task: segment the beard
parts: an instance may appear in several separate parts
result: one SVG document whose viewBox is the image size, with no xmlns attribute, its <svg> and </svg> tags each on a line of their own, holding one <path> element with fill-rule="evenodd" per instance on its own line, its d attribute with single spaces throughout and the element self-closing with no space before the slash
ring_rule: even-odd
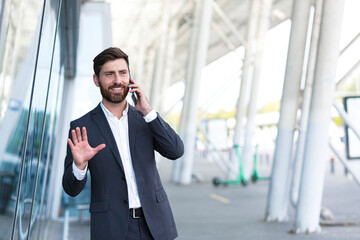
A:
<svg viewBox="0 0 360 240">
<path fill-rule="evenodd" d="M 101 83 L 100 81 L 99 84 L 102 97 L 106 99 L 108 101 L 114 103 L 121 103 L 126 97 L 128 93 L 129 89 L 129 87 L 121 83 L 119 84 L 114 84 L 107 88 L 109 89 L 106 89 Z M 119 87 L 123 88 L 123 93 L 116 93 L 109 91 L 114 88 L 119 88 Z"/>
</svg>

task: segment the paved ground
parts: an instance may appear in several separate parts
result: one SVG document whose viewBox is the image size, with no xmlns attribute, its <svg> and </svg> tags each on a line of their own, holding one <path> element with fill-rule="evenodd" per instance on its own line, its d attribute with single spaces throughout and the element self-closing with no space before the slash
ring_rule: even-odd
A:
<svg viewBox="0 0 360 240">
<path fill-rule="evenodd" d="M 161 161 L 159 167 L 164 186 L 167 191 L 177 224 L 179 235 L 178 240 L 231 240 L 235 239 L 260 240 L 296 240 L 300 239 L 313 240 L 360 240 L 360 187 L 351 179 L 346 177 L 339 171 L 334 175 L 327 174 L 325 184 L 323 199 L 323 205 L 330 209 L 334 215 L 335 219 L 323 225 L 321 233 L 313 234 L 303 234 L 297 235 L 289 233 L 293 229 L 294 211 L 290 205 L 289 210 L 289 222 L 263 222 L 268 188 L 268 181 L 262 181 L 255 184 L 251 183 L 245 187 L 239 185 L 215 187 L 211 184 L 212 177 L 220 174 L 218 168 L 212 163 L 198 161 L 194 167 L 194 171 L 202 178 L 201 182 L 194 182 L 187 186 L 175 185 L 169 181 L 170 175 L 171 163 L 167 161 Z M 36 228 L 41 229 L 30 239 L 41 239 L 62 240 L 63 222 L 51 221 L 45 221 L 37 224 Z M 81 222 L 75 221 L 69 225 L 69 240 L 90 240 L 89 227 L 89 221 Z M 0 228 L 9 228 L 3 224 L 8 217 L 2 215 L 0 219 Z M 266 176 L 267 168 L 259 172 Z M 0 239 L 8 239 L 3 234 Z"/>
<path fill-rule="evenodd" d="M 349 179 L 333 177 L 329 176 L 326 189 L 324 195 L 324 205 L 333 211 L 335 217 L 334 221 L 327 222 L 328 225 L 335 224 L 345 224 L 345 226 L 322 226 L 322 233 L 316 234 L 295 235 L 288 232 L 293 229 L 294 209 L 289 209 L 290 220 L 285 223 L 269 223 L 263 221 L 265 210 L 268 182 L 261 182 L 244 187 L 238 186 L 232 186 L 216 188 L 208 184 L 195 184 L 190 186 L 182 187 L 170 185 L 166 186 L 173 209 L 179 232 L 179 239 L 192 240 L 197 240 L 242 239 L 266 239 L 270 240 L 291 239 L 314 239 L 339 240 L 344 239 L 351 240 L 360 239 L 360 189 Z"/>
<path fill-rule="evenodd" d="M 316 240 L 321 239 L 332 240 L 360 240 L 360 187 L 351 179 L 344 176 L 338 166 L 336 174 L 326 174 L 323 201 L 323 205 L 332 211 L 335 217 L 334 221 L 323 222 L 322 231 L 318 234 L 305 234 L 297 235 L 288 233 L 293 229 L 295 211 L 290 205 L 289 210 L 289 221 L 284 223 L 273 222 L 269 223 L 264 221 L 267 194 L 268 190 L 268 181 L 263 181 L 252 183 L 245 187 L 238 185 L 215 187 L 211 184 L 212 177 L 217 175 L 219 170 L 211 164 L 199 161 L 193 170 L 203 178 L 203 183 L 194 183 L 189 186 L 177 186 L 165 180 L 165 184 L 175 216 L 179 232 L 179 239 L 189 240 L 248 239 L 254 240 L 309 239 Z M 160 164 L 160 171 L 167 180 L 170 176 L 165 168 Z M 269 174 L 269 167 L 263 166 L 259 172 L 264 176 Z M 161 164 L 168 165 L 165 161 Z"/>
<path fill-rule="evenodd" d="M 289 221 L 282 223 L 263 221 L 268 187 L 268 181 L 252 183 L 245 187 L 239 185 L 215 187 L 211 184 L 211 178 L 218 173 L 218 169 L 212 164 L 198 162 L 194 169 L 202 178 L 203 182 L 195 182 L 187 186 L 181 186 L 170 183 L 170 163 L 166 161 L 159 163 L 159 169 L 172 206 L 179 233 L 178 240 L 230 240 L 234 239 L 265 240 L 309 239 L 314 240 L 360 240 L 360 189 L 354 181 L 344 176 L 338 171 L 336 175 L 327 174 L 325 183 L 323 205 L 330 209 L 336 218 L 332 221 L 324 222 L 321 233 L 296 235 L 289 233 L 293 229 L 294 209 L 289 206 Z M 70 228 L 70 239 L 88 239 L 89 223 L 73 223 Z"/>
</svg>

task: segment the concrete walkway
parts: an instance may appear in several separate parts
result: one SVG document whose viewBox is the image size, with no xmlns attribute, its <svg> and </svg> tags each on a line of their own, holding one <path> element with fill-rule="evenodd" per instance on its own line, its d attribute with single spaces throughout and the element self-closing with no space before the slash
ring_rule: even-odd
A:
<svg viewBox="0 0 360 240">
<path fill-rule="evenodd" d="M 323 205 L 333 213 L 335 218 L 331 221 L 322 222 L 322 233 L 310 234 L 302 234 L 298 235 L 290 233 L 293 228 L 295 210 L 289 206 L 289 221 L 281 223 L 275 222 L 264 222 L 265 210 L 268 187 L 268 181 L 263 181 L 252 183 L 245 187 L 238 185 L 214 187 L 211 182 L 211 178 L 220 170 L 208 163 L 204 166 L 195 165 L 194 171 L 201 174 L 202 181 L 193 183 L 187 186 L 180 186 L 169 182 L 172 163 L 164 160 L 159 163 L 159 170 L 172 207 L 179 234 L 178 240 L 231 240 L 235 239 L 258 240 L 296 240 L 300 239 L 323 240 L 360 240 L 360 187 L 351 179 L 344 176 L 339 170 L 336 175 L 326 175 L 323 199 Z M 81 223 L 75 222 L 70 224 L 69 238 L 74 240 L 89 239 L 89 221 Z"/>
<path fill-rule="evenodd" d="M 194 184 L 190 186 L 175 186 L 172 184 L 166 184 L 166 188 L 172 205 L 179 233 L 179 239 L 190 240 L 250 239 L 253 240 L 309 239 L 316 240 L 320 239 L 333 240 L 360 240 L 360 188 L 351 180 L 343 177 L 331 176 L 327 176 L 323 204 L 333 212 L 335 218 L 331 221 L 323 222 L 321 233 L 296 235 L 289 232 L 293 229 L 294 210 L 290 206 L 289 213 L 289 221 L 284 223 L 270 222 L 264 222 L 265 210 L 268 187 L 268 182 L 259 182 L 255 184 L 251 184 L 246 187 L 239 186 L 213 187 L 210 183 L 202 184 Z"/>
<path fill-rule="evenodd" d="M 337 165 L 336 174 L 330 174 L 327 169 L 323 198 L 323 206 L 331 210 L 334 216 L 332 221 L 322 222 L 322 233 L 297 235 L 290 233 L 293 228 L 295 210 L 289 205 L 289 221 L 280 223 L 276 222 L 264 222 L 265 210 L 269 181 L 259 181 L 255 183 L 250 183 L 245 187 L 240 185 L 222 186 L 217 187 L 213 186 L 211 181 L 214 176 L 222 176 L 219 169 L 214 163 L 203 158 L 195 161 L 194 172 L 197 176 L 194 181 L 190 185 L 182 186 L 170 182 L 170 177 L 172 162 L 165 160 L 160 161 L 158 165 L 159 171 L 173 211 L 179 234 L 178 240 L 231 240 L 235 239 L 258 240 L 296 240 L 300 239 L 317 240 L 360 240 L 360 187 L 351 179 L 344 176 L 342 168 Z M 62 240 L 63 228 L 63 221 L 38 221 L 31 239 L 41 239 Z M 69 222 L 68 240 L 90 240 L 90 224 L 88 219 L 82 222 L 76 221 Z M 2 234 L 0 240 L 9 238 L 11 230 L 8 223 L 12 222 L 12 215 L 0 215 L 0 227 Z M 259 172 L 261 176 L 268 176 L 270 165 L 259 165 Z"/>
<path fill-rule="evenodd" d="M 328 169 L 325 181 L 323 200 L 323 206 L 327 208 L 333 213 L 334 217 L 332 221 L 321 221 L 322 233 L 310 234 L 301 234 L 297 235 L 292 233 L 295 215 L 295 209 L 289 203 L 289 222 L 265 222 L 264 220 L 269 181 L 250 182 L 246 187 L 240 185 L 222 186 L 216 187 L 212 185 L 211 180 L 214 176 L 218 176 L 220 172 L 213 162 L 197 159 L 194 168 L 194 172 L 202 181 L 193 183 L 187 186 L 180 186 L 169 182 L 172 163 L 165 160 L 158 164 L 160 173 L 172 207 L 179 234 L 178 240 L 230 240 L 234 239 L 263 240 L 307 239 L 316 240 L 360 240 L 360 187 L 351 179 L 344 175 L 341 167 L 337 162 L 335 174 L 331 174 Z M 260 175 L 265 176 L 270 175 L 270 166 L 264 163 L 258 167 Z"/>
</svg>

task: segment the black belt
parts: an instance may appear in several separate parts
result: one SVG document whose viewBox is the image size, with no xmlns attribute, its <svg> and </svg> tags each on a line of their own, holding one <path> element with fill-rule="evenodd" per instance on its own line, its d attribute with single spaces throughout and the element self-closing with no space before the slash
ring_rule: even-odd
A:
<svg viewBox="0 0 360 240">
<path fill-rule="evenodd" d="M 131 208 L 129 209 L 130 217 L 134 218 L 137 219 L 135 218 L 140 218 L 144 217 L 143 211 L 141 207 L 139 208 Z"/>
</svg>

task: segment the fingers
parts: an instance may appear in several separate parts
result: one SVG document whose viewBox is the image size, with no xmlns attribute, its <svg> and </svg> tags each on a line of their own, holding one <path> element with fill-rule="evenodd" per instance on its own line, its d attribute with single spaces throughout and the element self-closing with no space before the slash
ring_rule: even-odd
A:
<svg viewBox="0 0 360 240">
<path fill-rule="evenodd" d="M 139 101 L 144 95 L 144 94 L 140 86 L 136 84 L 132 84 L 134 85 L 131 85 L 130 91 L 129 89 L 130 94 L 135 93 L 135 94 L 136 98 L 135 96 L 136 101 Z"/>
<path fill-rule="evenodd" d="M 81 132 L 79 127 L 76 127 L 78 128 L 72 130 L 71 132 L 72 138 L 72 144 L 75 145 L 76 145 L 82 141 L 86 141 L 88 140 L 87 135 L 86 128 L 84 127 L 82 128 L 82 132 Z"/>
<path fill-rule="evenodd" d="M 101 144 L 99 145 L 95 148 L 94 149 L 95 152 L 98 152 L 106 147 L 106 145 L 105 144 Z"/>
<path fill-rule="evenodd" d="M 82 137 L 83 141 L 88 141 L 86 128 L 84 126 L 82 129 Z"/>
<path fill-rule="evenodd" d="M 129 89 L 130 94 L 131 93 L 134 92 L 139 93 L 137 92 L 141 91 L 141 87 L 135 82 L 134 83 L 133 79 L 130 79 L 131 83 L 128 85 Z"/>
<path fill-rule="evenodd" d="M 130 82 L 131 80 L 132 85 L 135 84 L 136 84 L 136 83 L 133 78 L 129 78 Z"/>
<path fill-rule="evenodd" d="M 67 141 L 71 150 L 74 148 L 74 144 L 72 142 L 70 138 L 68 138 Z"/>
<path fill-rule="evenodd" d="M 76 133 L 77 141 L 79 142 L 83 141 L 82 140 L 81 132 L 79 127 L 78 127 L 75 129 Z"/>
<path fill-rule="evenodd" d="M 71 131 L 72 139 L 75 146 L 78 142 L 76 134 L 76 131 L 74 130 Z"/>
</svg>

